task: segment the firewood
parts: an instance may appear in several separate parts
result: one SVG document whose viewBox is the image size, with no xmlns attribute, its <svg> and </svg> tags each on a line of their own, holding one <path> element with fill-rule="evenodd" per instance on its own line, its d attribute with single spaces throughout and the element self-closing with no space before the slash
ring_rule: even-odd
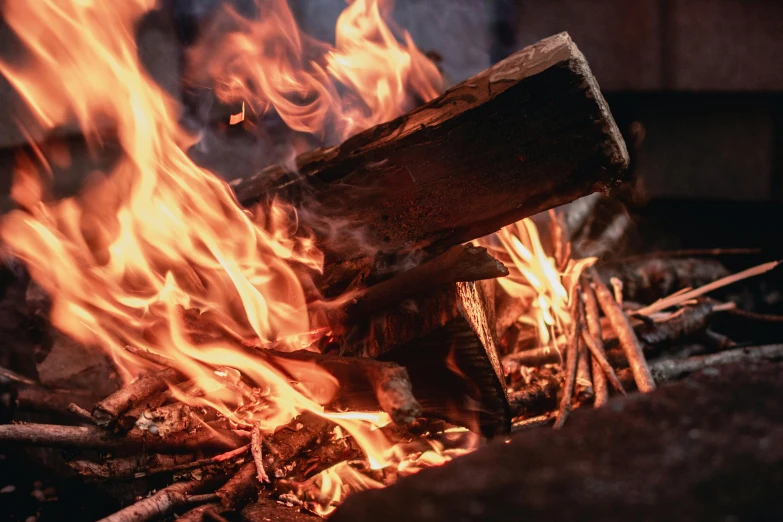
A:
<svg viewBox="0 0 783 522">
<path fill-rule="evenodd" d="M 511 413 L 514 418 L 522 417 L 526 418 L 552 411 L 557 405 L 557 395 L 561 387 L 559 377 L 546 369 L 541 369 L 533 374 L 529 382 L 519 389 L 509 393 L 509 401 L 511 408 Z"/>
<path fill-rule="evenodd" d="M 93 411 L 93 416 L 97 425 L 106 427 L 112 425 L 122 413 L 133 408 L 152 396 L 166 390 L 169 384 L 182 381 L 185 377 L 173 368 L 167 368 L 155 373 L 143 376 L 98 403 Z"/>
<path fill-rule="evenodd" d="M 628 163 L 628 154 L 620 134 L 583 55 L 565 32 L 529 46 L 408 114 L 355 135 L 337 147 L 305 153 L 295 159 L 295 173 L 283 166 L 273 166 L 235 185 L 237 199 L 246 206 L 277 195 L 301 208 L 300 220 L 321 235 L 319 243 L 329 258 L 343 260 L 366 256 L 368 251 L 405 252 L 426 246 L 432 254 L 491 233 L 506 225 L 595 191 L 605 190 L 619 180 Z"/>
<path fill-rule="evenodd" d="M 672 344 L 686 339 L 691 336 L 706 330 L 709 322 L 713 315 L 714 304 L 710 302 L 701 302 L 683 309 L 681 314 L 661 323 L 647 324 L 640 326 L 637 330 L 637 334 L 640 340 L 649 345 Z"/>
<path fill-rule="evenodd" d="M 334 425 L 328 420 L 312 413 L 305 412 L 275 432 L 273 436 L 264 440 L 267 454 L 265 466 L 266 472 L 271 478 L 280 478 L 286 475 L 285 466 L 302 452 L 324 437 Z"/>
<path fill-rule="evenodd" d="M 258 480 L 255 461 L 251 461 L 245 464 L 220 488 L 216 492 L 221 504 L 225 509 L 232 510 L 240 509 L 246 505 L 256 500 L 261 484 Z"/>
<path fill-rule="evenodd" d="M 653 362 L 649 368 L 657 382 L 663 382 L 676 380 L 698 371 L 723 365 L 735 363 L 747 363 L 765 360 L 770 361 L 783 360 L 783 344 L 768 345 L 739 348 L 713 354 L 691 357 L 683 359 L 670 359 Z M 630 369 L 618 371 L 618 377 L 625 386 L 632 387 L 634 382 L 633 375 Z"/>
<path fill-rule="evenodd" d="M 425 416 L 446 419 L 455 424 L 471 427 L 489 436 L 508 430 L 510 418 L 501 365 L 495 348 L 494 323 L 489 319 L 494 316 L 494 281 L 452 283 L 410 299 L 394 307 L 381 311 L 366 321 L 355 324 L 342 339 L 341 348 L 345 354 L 364 356 L 394 361 L 406 368 Z"/>
<path fill-rule="evenodd" d="M 576 397 L 581 404 L 594 398 L 593 382 L 591 372 L 592 361 L 584 340 L 581 336 L 581 327 L 580 330 L 580 336 L 575 393 Z"/>
<path fill-rule="evenodd" d="M 643 392 L 649 392 L 655 389 L 655 382 L 652 376 L 640 343 L 628 319 L 608 289 L 593 270 L 592 278 L 593 282 L 593 288 L 601 308 L 609 320 L 618 338 L 628 360 L 638 389 Z"/>
<path fill-rule="evenodd" d="M 457 245 L 450 248 L 442 254 L 409 270 L 401 273 L 390 279 L 369 287 L 362 291 L 353 304 L 348 307 L 347 314 L 352 319 L 368 317 L 379 310 L 397 303 L 405 298 L 422 293 L 448 283 L 466 282 L 497 278 L 508 275 L 508 269 L 500 262 L 487 253 L 485 248 L 468 245 Z"/>
<path fill-rule="evenodd" d="M 198 459 L 196 454 L 176 454 L 134 453 L 128 456 L 103 459 L 98 462 L 87 460 L 73 460 L 67 464 L 81 475 L 96 478 L 121 480 L 166 473 L 175 473 L 202 468 L 214 468 L 221 467 L 225 471 L 236 465 L 235 460 L 247 453 L 249 446 L 248 445 L 211 457 L 202 459 Z"/>
<path fill-rule="evenodd" d="M 578 294 L 573 294 L 574 301 L 570 309 L 572 320 L 570 325 L 568 326 L 566 335 L 567 339 L 565 370 L 563 373 L 563 388 L 556 420 L 554 426 L 557 429 L 562 428 L 571 410 L 577 372 L 579 355 L 581 340 L 581 320 L 578 303 L 581 298 Z"/>
<path fill-rule="evenodd" d="M 585 328 L 582 333 L 586 344 L 592 353 L 592 373 L 595 396 L 594 401 L 594 407 L 599 408 L 605 405 L 608 400 L 607 372 L 615 373 L 606 360 L 602 337 L 602 332 L 597 301 L 594 293 L 586 279 L 582 278 L 581 283 L 582 295 L 585 313 Z"/>
<path fill-rule="evenodd" d="M 178 508 L 192 503 L 208 501 L 203 495 L 196 496 L 194 495 L 209 485 L 209 481 L 194 481 L 175 483 L 140 501 L 98 521 L 101 522 L 142 522 L 156 519 L 171 514 Z"/>
<path fill-rule="evenodd" d="M 176 433 L 164 438 L 145 432 L 132 431 L 122 436 L 114 435 L 96 426 L 83 427 L 25 423 L 19 424 L 0 425 L 0 442 L 30 446 L 59 447 L 79 450 L 92 449 L 121 451 L 146 450 L 155 452 L 186 453 L 204 449 L 234 449 L 242 445 L 241 440 L 230 432 L 212 429 L 208 430 L 204 429 L 189 433 L 184 432 Z"/>
<path fill-rule="evenodd" d="M 335 377 L 340 384 L 338 398 L 344 405 L 357 409 L 373 409 L 379 406 L 391 416 L 393 421 L 398 424 L 410 424 L 421 416 L 421 407 L 413 393 L 410 378 L 405 368 L 396 363 L 363 357 L 346 357 L 324 354 L 303 350 L 292 352 L 283 352 L 267 350 L 262 353 L 271 358 L 312 361 L 325 369 Z"/>
<path fill-rule="evenodd" d="M 562 362 L 562 357 L 559 351 L 555 348 L 551 346 L 540 347 L 516 352 L 503 357 L 503 367 L 509 372 L 515 371 L 520 366 L 538 367 L 547 364 L 556 364 Z"/>
</svg>

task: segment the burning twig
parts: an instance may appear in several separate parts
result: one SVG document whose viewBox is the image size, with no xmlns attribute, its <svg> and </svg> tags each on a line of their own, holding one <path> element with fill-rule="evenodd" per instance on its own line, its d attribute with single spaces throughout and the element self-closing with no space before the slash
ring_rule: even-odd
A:
<svg viewBox="0 0 783 522">
<path fill-rule="evenodd" d="M 627 317 L 614 299 L 610 291 L 600 280 L 595 271 L 592 272 L 593 286 L 597 300 L 616 333 L 628 360 L 638 389 L 643 392 L 649 392 L 655 389 L 655 382 L 651 374 L 640 343 Z"/>
<path fill-rule="evenodd" d="M 250 447 L 251 451 L 251 454 L 256 465 L 257 479 L 260 483 L 269 483 L 270 479 L 266 473 L 263 462 L 263 457 L 262 444 L 263 438 L 261 432 L 260 425 L 256 424 L 253 429 Z"/>
<path fill-rule="evenodd" d="M 166 368 L 153 374 L 145 375 L 114 393 L 97 404 L 92 415 L 95 421 L 99 426 L 106 427 L 115 423 L 121 414 L 137 406 L 150 397 L 164 391 L 168 388 L 169 383 L 181 382 L 184 378 L 180 372 L 171 368 Z"/>
<path fill-rule="evenodd" d="M 348 314 L 352 319 L 365 318 L 386 307 L 398 303 L 408 297 L 448 283 L 465 282 L 508 276 L 508 270 L 504 265 L 489 254 L 485 248 L 468 245 L 457 245 L 450 248 L 440 255 L 416 267 L 401 273 L 390 279 L 369 287 L 357 297 L 353 306 L 349 307 Z"/>
<path fill-rule="evenodd" d="M 196 502 L 207 502 L 215 498 L 212 496 L 194 495 L 208 486 L 209 481 L 195 481 L 176 483 L 161 490 L 156 493 L 101 520 L 98 522 L 143 522 L 165 516 L 174 512 L 178 508 Z"/>
</svg>

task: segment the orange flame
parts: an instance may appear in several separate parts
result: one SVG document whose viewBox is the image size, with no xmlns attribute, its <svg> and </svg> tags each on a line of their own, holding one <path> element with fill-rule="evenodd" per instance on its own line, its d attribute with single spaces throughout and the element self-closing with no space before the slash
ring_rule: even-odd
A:
<svg viewBox="0 0 783 522">
<path fill-rule="evenodd" d="M 500 247 L 490 241 L 481 242 L 487 247 L 505 253 L 512 261 L 508 277 L 498 279 L 498 283 L 510 295 L 528 303 L 528 308 L 517 321 L 536 327 L 538 333 L 540 346 L 557 345 L 556 339 L 572 321 L 570 310 L 573 297 L 569 290 L 584 270 L 595 262 L 595 257 L 578 260 L 570 260 L 562 273 L 558 271 L 555 259 L 547 255 L 542 245 L 536 225 L 532 219 L 527 218 L 505 227 L 495 234 Z"/>
<path fill-rule="evenodd" d="M 408 469 L 443 461 L 445 457 L 423 458 L 415 465 L 376 428 L 389 422 L 388 414 L 375 412 L 325 412 L 323 407 L 336 392 L 335 378 L 316 365 L 303 370 L 301 361 L 281 370 L 245 352 L 239 340 L 251 337 L 263 342 L 294 339 L 311 330 L 302 284 L 291 262 L 319 271 L 323 259 L 310 237 L 297 236 L 296 213 L 277 201 L 266 214 L 252 214 L 238 206 L 230 187 L 186 156 L 193 139 L 177 125 L 177 103 L 147 75 L 139 62 L 133 35 L 134 24 L 155 4 L 154 0 L 40 0 L 33 2 L 5 2 L 5 19 L 31 52 L 32 59 L 22 67 L 0 62 L 0 70 L 21 94 L 42 130 L 49 131 L 75 118 L 91 144 L 100 148 L 112 128 L 123 154 L 108 173 L 98 173 L 79 195 L 52 203 L 45 201 L 41 169 L 49 176 L 48 166 L 25 158 L 16 170 L 13 195 L 22 209 L 11 212 L 0 221 L 0 235 L 5 245 L 28 265 L 31 276 L 52 298 L 51 323 L 80 342 L 105 348 L 128 380 L 151 365 L 135 355 L 141 350 L 166 358 L 203 393 L 172 392 L 185 403 L 212 406 L 237 425 L 257 425 L 269 433 L 304 410 L 332 419 L 359 442 L 374 469 L 405 462 Z M 303 61 L 301 36 L 284 1 L 264 2 L 272 13 L 261 22 L 245 22 L 220 50 L 234 55 L 212 72 L 229 95 L 240 93 L 263 111 L 274 107 L 293 129 L 317 132 L 329 117 L 337 121 L 341 137 L 401 113 L 411 88 L 423 100 L 436 96 L 439 84 L 438 71 L 418 52 L 406 32 L 400 44 L 383 20 L 381 2 L 355 0 L 339 18 L 337 46 L 324 54 L 322 65 Z M 194 310 L 201 325 L 208 324 L 217 334 L 198 339 L 199 329 L 188 320 Z M 350 89 L 337 97 L 337 83 Z M 308 376 L 300 382 L 290 382 L 296 374 Z"/>
<path fill-rule="evenodd" d="M 435 65 L 418 50 L 407 31 L 393 30 L 383 15 L 391 11 L 392 3 L 386 0 L 353 0 L 337 19 L 335 46 L 306 37 L 301 33 L 285 0 L 257 0 L 258 20 L 249 20 L 232 11 L 228 13 L 228 22 L 233 28 L 226 36 L 223 24 L 215 24 L 217 44 L 209 36 L 191 52 L 190 60 L 198 71 L 205 69 L 209 78 L 193 78 L 198 83 L 213 83 L 219 99 L 224 101 L 243 100 L 261 114 L 274 109 L 291 129 L 322 136 L 330 129 L 337 142 L 371 126 L 393 119 L 413 107 L 416 98 L 428 102 L 442 91 L 442 79 Z"/>
</svg>

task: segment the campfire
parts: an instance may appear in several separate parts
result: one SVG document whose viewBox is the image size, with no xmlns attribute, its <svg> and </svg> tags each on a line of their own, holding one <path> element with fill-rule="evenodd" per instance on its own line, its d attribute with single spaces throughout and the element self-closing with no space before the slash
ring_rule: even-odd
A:
<svg viewBox="0 0 783 522">
<path fill-rule="evenodd" d="M 0 222 L 6 280 L 4 306 L 15 308 L 22 330 L 43 353 L 35 374 L 8 362 L 0 371 L 11 392 L 0 437 L 4 446 L 56 448 L 69 472 L 104 487 L 140 484 L 105 521 L 184 520 L 304 520 L 330 516 L 349 497 L 403 481 L 423 469 L 441 466 L 511 433 L 543 426 L 566 429 L 572 409 L 606 407 L 620 395 L 653 392 L 659 384 L 732 361 L 781 359 L 781 345 L 743 346 L 709 328 L 714 318 L 727 313 L 755 320 L 732 299 L 714 292 L 775 269 L 774 261 L 732 274 L 712 256 L 655 255 L 619 263 L 611 256 L 631 221 L 622 211 L 606 227 L 595 226 L 595 215 L 626 175 L 629 153 L 584 56 L 566 33 L 550 36 L 448 89 L 434 59 L 417 48 L 409 34 L 391 22 L 389 3 L 379 0 L 354 0 L 339 17 L 334 44 L 314 40 L 301 32 L 284 0 L 259 1 L 253 18 L 225 7 L 186 56 L 186 85 L 208 91 L 221 130 L 283 141 L 261 170 L 249 164 L 242 178 L 227 182 L 192 159 L 200 137 L 185 125 L 179 101 L 152 79 L 138 57 L 134 28 L 157 7 L 154 0 L 116 2 L 43 0 L 5 3 L 2 15 L 28 51 L 24 62 L 0 62 L 0 70 L 24 100 L 18 120 L 30 143 L 19 150 L 10 193 L 16 205 Z M 53 192 L 55 173 L 70 166 L 52 137 L 75 123 L 92 151 L 116 150 L 111 167 L 91 173 L 77 194 L 62 198 Z M 101 371 L 48 384 L 41 376 L 82 360 Z M 698 348 L 679 349 L 697 337 Z"/>
</svg>

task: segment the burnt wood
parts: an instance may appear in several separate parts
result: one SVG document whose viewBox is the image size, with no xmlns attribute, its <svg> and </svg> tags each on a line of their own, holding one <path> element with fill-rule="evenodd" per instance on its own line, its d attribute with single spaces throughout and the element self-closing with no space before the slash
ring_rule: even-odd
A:
<svg viewBox="0 0 783 522">
<path fill-rule="evenodd" d="M 425 417 L 439 417 L 481 432 L 488 436 L 509 431 L 510 411 L 505 390 L 503 374 L 494 340 L 494 280 L 473 282 L 461 282 L 444 285 L 379 312 L 369 319 L 356 324 L 343 338 L 341 348 L 344 354 L 358 355 L 397 362 L 408 370 L 413 387 L 413 393 L 421 405 Z"/>
<path fill-rule="evenodd" d="M 296 173 L 283 166 L 273 166 L 234 185 L 238 201 L 247 206 L 277 195 L 299 207 L 301 221 L 317 231 L 328 259 L 343 261 L 379 252 L 394 253 L 409 252 L 426 246 L 432 254 L 493 232 L 508 224 L 596 191 L 605 191 L 618 182 L 629 161 L 625 145 L 585 58 L 567 34 L 562 32 L 528 47 L 458 85 L 423 106 L 396 119 L 361 132 L 336 147 L 312 151 L 296 157 Z"/>
</svg>

